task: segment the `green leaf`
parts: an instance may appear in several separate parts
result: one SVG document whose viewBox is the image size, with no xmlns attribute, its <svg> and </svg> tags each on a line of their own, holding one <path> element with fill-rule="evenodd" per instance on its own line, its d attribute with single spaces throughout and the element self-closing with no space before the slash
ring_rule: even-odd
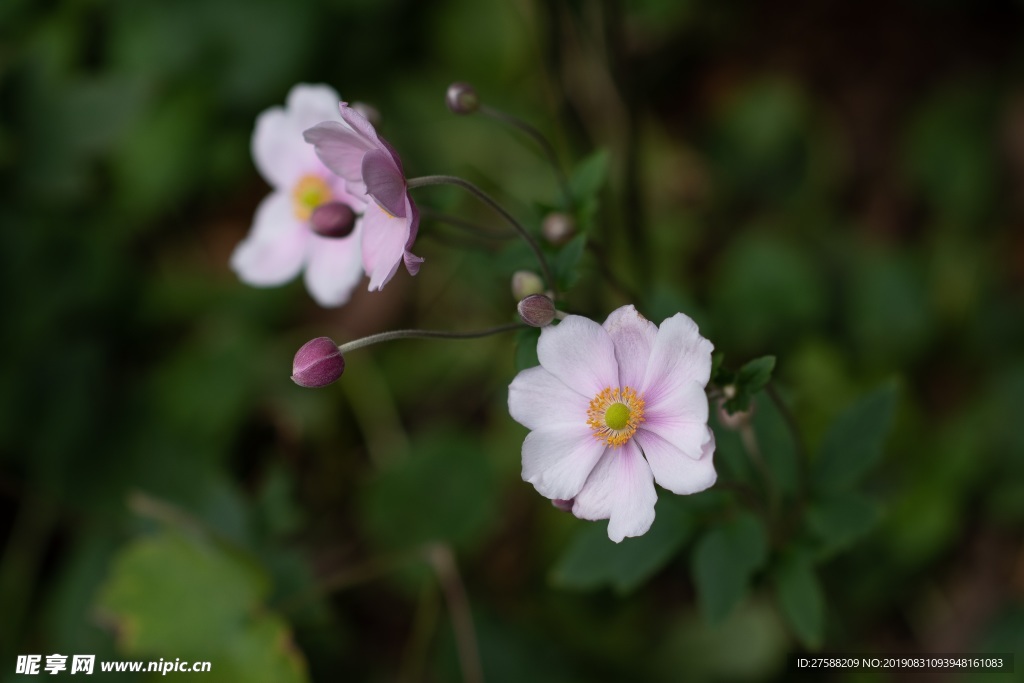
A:
<svg viewBox="0 0 1024 683">
<path fill-rule="evenodd" d="M 744 390 L 748 393 L 752 394 L 762 389 L 770 380 L 776 361 L 775 356 L 768 355 L 752 360 L 743 365 L 738 374 L 737 383 Z"/>
<path fill-rule="evenodd" d="M 808 648 L 814 650 L 821 646 L 824 627 L 824 602 L 821 587 L 809 559 L 798 554 L 789 554 L 778 566 L 773 576 L 777 595 L 782 611 L 800 641 Z"/>
<path fill-rule="evenodd" d="M 585 204 L 589 200 L 594 199 L 604 184 L 606 179 L 608 166 L 608 150 L 601 149 L 593 153 L 577 165 L 573 170 L 569 180 L 570 190 L 577 205 Z"/>
<path fill-rule="evenodd" d="M 587 524 L 574 536 L 552 571 L 552 582 L 566 588 L 587 590 L 609 585 L 621 594 L 626 594 L 640 586 L 666 565 L 693 533 L 692 514 L 679 502 L 664 497 L 658 504 L 656 518 L 650 530 L 643 536 L 625 539 L 618 545 L 608 538 L 606 524 Z"/>
<path fill-rule="evenodd" d="M 773 401 L 763 394 L 753 412 L 752 421 L 763 458 L 771 473 L 774 482 L 783 494 L 795 494 L 798 487 L 798 457 L 793 435 L 786 421 Z"/>
<path fill-rule="evenodd" d="M 287 624 L 262 606 L 269 587 L 265 574 L 256 566 L 209 541 L 168 531 L 130 543 L 115 559 L 110 577 L 98 597 L 97 608 L 116 628 L 120 649 L 128 656 L 176 658 L 215 662 L 211 672 L 203 676 L 210 681 L 272 680 L 284 683 L 307 681 L 305 663 L 293 645 Z"/>
<path fill-rule="evenodd" d="M 725 524 L 708 531 L 697 544 L 693 557 L 693 572 L 702 611 L 709 622 L 717 623 L 729 614 L 743 599 L 748 592 L 751 579 L 766 559 L 768 546 L 766 532 L 758 519 L 749 513 L 742 513 Z"/>
<path fill-rule="evenodd" d="M 570 289 L 580 276 L 579 266 L 586 244 L 586 235 L 579 234 L 559 250 L 555 263 L 556 278 L 558 282 L 559 289 L 563 291 Z"/>
<path fill-rule="evenodd" d="M 515 359 L 516 372 L 539 365 L 539 360 L 537 354 L 537 342 L 539 341 L 540 331 L 539 327 L 519 330 L 516 336 Z"/>
<path fill-rule="evenodd" d="M 813 469 L 812 478 L 815 487 L 824 492 L 832 492 L 853 486 L 872 468 L 881 457 L 885 439 L 888 433 L 896 403 L 898 388 L 894 382 L 888 382 L 863 397 L 839 416 L 826 433 Z"/>
<path fill-rule="evenodd" d="M 808 510 L 807 519 L 808 528 L 819 542 L 819 557 L 825 558 L 848 546 L 868 532 L 879 520 L 880 512 L 876 503 L 860 493 L 854 492 L 837 492 L 820 501 L 813 502 Z"/>
<path fill-rule="evenodd" d="M 379 473 L 365 488 L 360 500 L 362 526 L 369 537 L 380 546 L 390 549 L 405 549 L 436 541 L 446 541 L 458 546 L 466 546 L 481 538 L 497 516 L 498 504 L 497 482 L 491 465 L 479 444 L 462 435 L 442 433 L 418 438 L 410 454 Z"/>
</svg>

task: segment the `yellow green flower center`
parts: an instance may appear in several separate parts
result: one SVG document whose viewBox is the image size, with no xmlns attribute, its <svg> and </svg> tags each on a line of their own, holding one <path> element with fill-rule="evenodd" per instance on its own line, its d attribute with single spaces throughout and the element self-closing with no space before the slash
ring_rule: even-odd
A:
<svg viewBox="0 0 1024 683">
<path fill-rule="evenodd" d="M 333 200 L 333 195 L 329 186 L 320 176 L 308 174 L 301 177 L 294 187 L 292 193 L 293 212 L 297 219 L 307 222 L 317 207 Z"/>
<path fill-rule="evenodd" d="M 644 421 L 645 400 L 628 386 L 622 389 L 609 387 L 604 389 L 595 396 L 590 403 L 587 414 L 587 423 L 592 429 L 595 438 L 603 440 L 611 447 L 620 447 L 633 436 L 640 423 Z"/>
</svg>

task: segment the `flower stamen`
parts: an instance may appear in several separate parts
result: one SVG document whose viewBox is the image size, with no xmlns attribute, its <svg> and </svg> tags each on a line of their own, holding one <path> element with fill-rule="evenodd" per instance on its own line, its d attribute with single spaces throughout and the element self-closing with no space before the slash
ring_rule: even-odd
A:
<svg viewBox="0 0 1024 683">
<path fill-rule="evenodd" d="M 622 389 L 608 387 L 599 392 L 590 402 L 587 414 L 587 424 L 592 428 L 594 437 L 604 441 L 613 448 L 622 446 L 633 436 L 640 423 L 644 421 L 645 400 L 628 386 Z"/>
<path fill-rule="evenodd" d="M 316 208 L 333 200 L 333 194 L 329 185 L 320 176 L 313 174 L 306 174 L 299 179 L 292 191 L 292 197 L 293 211 L 296 218 L 302 221 L 308 221 Z"/>
</svg>

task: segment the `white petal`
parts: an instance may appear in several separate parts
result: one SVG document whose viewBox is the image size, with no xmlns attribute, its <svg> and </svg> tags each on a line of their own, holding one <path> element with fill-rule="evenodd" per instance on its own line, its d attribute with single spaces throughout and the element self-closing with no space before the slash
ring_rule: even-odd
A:
<svg viewBox="0 0 1024 683">
<path fill-rule="evenodd" d="M 395 274 L 399 265 L 404 262 L 405 249 L 409 239 L 412 220 L 412 210 L 406 198 L 407 214 L 405 218 L 398 218 L 390 215 L 374 202 L 367 203 L 362 223 L 362 256 L 364 268 L 370 277 L 369 290 L 380 290 Z"/>
<path fill-rule="evenodd" d="M 261 113 L 257 119 L 251 143 L 251 152 L 257 169 L 267 182 L 276 189 L 286 189 L 301 175 L 308 146 L 301 137 L 295 138 L 293 128 L 285 110 L 280 107 L 274 107 Z"/>
<path fill-rule="evenodd" d="M 348 237 L 337 239 L 327 238 L 314 234 L 310 236 L 308 248 L 308 263 L 305 273 L 305 282 L 308 290 L 319 305 L 326 307 L 340 306 L 348 301 L 354 288 L 363 277 L 359 223 Z"/>
<path fill-rule="evenodd" d="M 701 454 L 697 460 L 682 452 L 670 443 L 653 433 L 638 431 L 634 438 L 642 449 L 657 482 L 661 486 L 674 493 L 682 495 L 690 494 L 705 490 L 714 484 L 717 476 L 713 465 L 714 439 L 710 430 L 703 427 Z"/>
<path fill-rule="evenodd" d="M 619 307 L 609 315 L 603 325 L 613 342 L 619 370 L 620 387 L 630 387 L 637 390 L 641 387 L 658 329 L 656 325 L 642 316 L 632 305 Z"/>
<path fill-rule="evenodd" d="M 305 224 L 297 219 L 293 212 L 290 199 L 285 193 L 277 192 L 266 197 L 258 207 L 250 234 L 236 248 L 231 258 L 231 267 L 245 283 L 258 286 L 269 286 L 278 285 L 293 279 L 300 271 L 304 263 L 307 243 L 310 233 Z"/>
<path fill-rule="evenodd" d="M 286 103 L 286 107 L 292 122 L 294 129 L 300 136 L 303 131 L 323 121 L 332 120 L 340 121 L 339 105 L 340 97 L 334 89 L 326 85 L 297 84 L 289 92 Z"/>
<path fill-rule="evenodd" d="M 542 367 L 534 367 L 521 371 L 510 384 L 508 404 L 512 418 L 529 429 L 533 430 L 562 425 L 578 426 L 586 424 L 589 399 L 575 392 Z"/>
<path fill-rule="evenodd" d="M 682 386 L 694 381 L 702 387 L 706 385 L 710 377 L 712 343 L 700 335 L 696 323 L 685 314 L 679 313 L 661 323 L 652 349 L 641 393 L 647 402 L 657 404 L 662 397 L 677 390 Z"/>
<path fill-rule="evenodd" d="M 709 404 L 703 386 L 695 381 L 691 381 L 677 386 L 666 392 L 654 394 L 653 399 L 646 399 L 644 418 L 639 430 L 653 432 L 695 460 L 701 457 L 701 447 L 705 439 L 706 424 L 708 420 Z"/>
<path fill-rule="evenodd" d="M 585 425 L 578 427 L 559 426 L 530 431 L 522 446 L 522 476 L 524 480 L 534 485 L 538 492 L 550 499 L 571 499 L 579 493 L 605 448 L 605 443 L 594 437 L 589 427 Z"/>
<path fill-rule="evenodd" d="M 609 519 L 608 532 L 609 538 L 618 543 L 624 538 L 642 535 L 649 529 L 654 519 L 657 496 L 650 467 L 633 441 L 629 441 L 621 447 L 607 449 L 581 490 L 575 497 L 573 512 L 579 518 L 592 520 Z"/>
<path fill-rule="evenodd" d="M 567 317 L 557 325 L 543 327 L 537 348 L 539 360 L 543 367 L 576 392 L 593 399 L 602 389 L 619 387 L 619 376 L 612 339 L 602 326 L 584 317 L 571 315 Z"/>
</svg>

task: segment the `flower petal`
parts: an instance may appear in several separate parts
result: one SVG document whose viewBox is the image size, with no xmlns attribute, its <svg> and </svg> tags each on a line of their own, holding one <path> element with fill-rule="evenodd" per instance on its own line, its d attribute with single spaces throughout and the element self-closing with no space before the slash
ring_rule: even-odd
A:
<svg viewBox="0 0 1024 683">
<path fill-rule="evenodd" d="M 645 318 L 630 304 L 617 309 L 610 314 L 603 325 L 613 342 L 618 365 L 620 386 L 637 389 L 641 387 L 658 329 L 656 325 Z"/>
<path fill-rule="evenodd" d="M 706 385 L 710 377 L 712 343 L 700 335 L 696 323 L 685 314 L 679 313 L 662 323 L 652 348 L 641 392 L 648 404 L 656 404 L 663 397 L 694 380 L 702 387 Z"/>
<path fill-rule="evenodd" d="M 573 513 L 579 518 L 592 520 L 609 519 L 608 532 L 609 538 L 617 543 L 624 538 L 642 535 L 649 529 L 654 520 L 657 495 L 654 487 L 651 469 L 634 442 L 630 440 L 620 448 L 608 448 L 575 498 Z"/>
<path fill-rule="evenodd" d="M 390 215 L 375 203 L 369 203 L 363 217 L 362 240 L 362 255 L 364 268 L 370 277 L 369 290 L 380 290 L 394 275 L 398 267 L 404 260 L 411 222 L 410 218 L 400 218 Z M 411 213 L 411 206 L 406 214 Z"/>
<path fill-rule="evenodd" d="M 361 170 L 363 181 L 366 186 L 366 193 L 377 202 L 379 206 L 392 215 L 399 218 L 406 218 L 406 185 L 405 180 L 388 151 L 378 149 L 367 152 L 363 157 L 361 164 Z"/>
<path fill-rule="evenodd" d="M 250 233 L 236 248 L 231 257 L 231 266 L 242 281 L 254 286 L 269 286 L 278 285 L 293 279 L 302 268 L 306 253 L 306 247 L 310 233 L 307 227 L 294 216 L 289 196 L 282 192 L 276 192 L 267 196 L 258 207 Z"/>
<path fill-rule="evenodd" d="M 308 152 L 307 146 L 296 135 L 287 112 L 282 107 L 273 107 L 261 113 L 257 118 L 251 144 L 251 152 L 258 171 L 269 184 L 276 189 L 283 189 L 292 183 L 301 172 L 304 162 L 303 155 Z"/>
<path fill-rule="evenodd" d="M 530 431 L 522 445 L 522 478 L 533 485 L 544 496 L 550 499 L 572 499 L 584 485 L 605 448 L 604 442 L 596 439 L 586 424 L 576 426 L 561 425 Z"/>
<path fill-rule="evenodd" d="M 305 282 L 308 290 L 318 304 L 324 307 L 340 306 L 350 299 L 352 291 L 362 278 L 363 274 L 360 237 L 360 226 L 358 221 L 351 235 L 340 239 L 323 237 L 311 233 L 308 248 L 308 263 L 305 273 Z"/>
<path fill-rule="evenodd" d="M 339 120 L 338 105 L 340 97 L 334 89 L 326 85 L 296 84 L 289 93 L 286 102 L 286 107 L 291 118 L 296 133 L 301 135 L 303 131 L 323 121 Z"/>
<path fill-rule="evenodd" d="M 557 325 L 543 327 L 537 347 L 538 357 L 541 365 L 575 391 L 591 399 L 606 387 L 619 387 L 619 376 L 612 339 L 604 328 L 597 323 L 581 316 L 569 315 Z"/>
<path fill-rule="evenodd" d="M 571 389 L 543 367 L 538 366 L 521 371 L 513 380 L 509 387 L 509 412 L 513 419 L 529 429 L 534 430 L 563 425 L 569 426 L 586 425 L 589 400 Z"/>
<path fill-rule="evenodd" d="M 709 410 L 708 400 L 702 385 L 693 380 L 680 386 L 676 386 L 670 391 L 657 394 L 654 399 L 646 402 L 643 421 L 639 430 L 654 433 L 693 459 L 699 459 L 701 456 Z"/>
<path fill-rule="evenodd" d="M 653 433 L 638 431 L 634 439 L 638 442 L 658 484 L 671 492 L 682 495 L 690 494 L 705 490 L 715 483 L 717 475 L 713 465 L 713 455 L 715 444 L 713 433 L 705 426 L 702 430 L 703 443 L 700 457 L 696 459 L 685 454 L 672 444 Z"/>
<path fill-rule="evenodd" d="M 374 127 L 364 115 L 344 102 L 339 103 L 339 112 L 342 119 L 347 126 L 371 148 L 380 149 L 384 147 Z"/>
<path fill-rule="evenodd" d="M 371 143 L 350 129 L 343 123 L 336 121 L 324 121 L 304 131 L 303 136 L 306 142 L 314 146 L 316 154 L 324 165 L 334 173 L 345 179 L 348 191 L 356 195 L 365 194 L 366 189 L 362 179 L 362 159 L 365 153 L 375 148 Z"/>
</svg>

